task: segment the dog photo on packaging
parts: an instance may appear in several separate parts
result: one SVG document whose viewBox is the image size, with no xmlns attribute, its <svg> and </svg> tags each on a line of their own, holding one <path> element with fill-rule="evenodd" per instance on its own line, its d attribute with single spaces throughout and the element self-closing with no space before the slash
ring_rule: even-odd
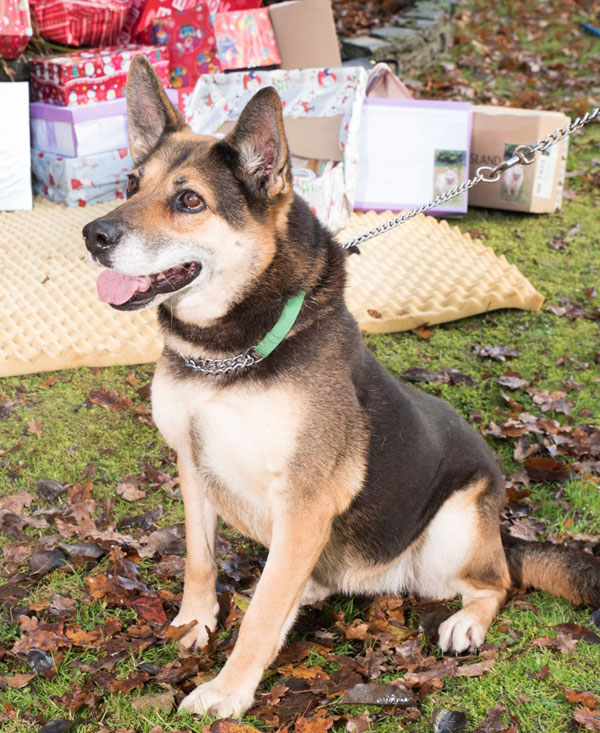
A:
<svg viewBox="0 0 600 733">
<path fill-rule="evenodd" d="M 240 716 L 250 707 L 263 674 L 281 647 L 300 607 L 337 594 L 414 594 L 431 599 L 462 598 L 462 607 L 439 626 L 439 646 L 444 653 L 459 653 L 480 647 L 512 584 L 537 587 L 578 603 L 600 606 L 600 559 L 572 550 L 500 535 L 499 515 L 505 501 L 504 481 L 496 459 L 482 438 L 445 402 L 394 379 L 366 347 L 344 301 L 345 253 L 293 190 L 290 153 L 284 132 L 280 99 L 272 87 L 263 88 L 250 100 L 232 131 L 222 140 L 193 133 L 168 100 L 149 62 L 139 55 L 132 62 L 127 85 L 130 148 L 134 166 L 128 181 L 127 202 L 83 228 L 87 249 L 103 270 L 98 279 L 98 297 L 115 308 L 128 311 L 156 305 L 165 343 L 152 384 L 153 418 L 166 441 L 177 453 L 180 485 L 184 503 L 187 552 L 183 598 L 173 626 L 196 623 L 180 640 L 185 647 L 203 648 L 217 621 L 215 541 L 219 519 L 269 548 L 268 560 L 244 617 L 234 649 L 219 675 L 190 692 L 179 707 L 189 712 Z"/>
</svg>

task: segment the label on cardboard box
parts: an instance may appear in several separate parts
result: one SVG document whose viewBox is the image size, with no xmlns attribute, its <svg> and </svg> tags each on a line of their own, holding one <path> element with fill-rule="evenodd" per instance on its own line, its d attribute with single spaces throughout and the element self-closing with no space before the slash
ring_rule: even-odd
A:
<svg viewBox="0 0 600 733">
<path fill-rule="evenodd" d="M 517 165 L 505 171 L 498 182 L 481 184 L 470 190 L 469 205 L 536 213 L 552 212 L 560 208 L 568 144 L 567 138 L 538 155 L 532 165 Z M 511 157 L 517 145 L 534 143 L 568 122 L 568 118 L 562 113 L 545 111 L 486 106 L 474 106 L 473 111 L 473 129 L 470 162 L 470 177 L 474 176 L 478 166 L 494 166 Z"/>
</svg>

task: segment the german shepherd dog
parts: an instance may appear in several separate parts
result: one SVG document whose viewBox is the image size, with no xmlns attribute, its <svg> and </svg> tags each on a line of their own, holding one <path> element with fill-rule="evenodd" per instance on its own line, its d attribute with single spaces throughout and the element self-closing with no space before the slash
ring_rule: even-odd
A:
<svg viewBox="0 0 600 733">
<path fill-rule="evenodd" d="M 250 100 L 232 131 L 223 139 L 193 134 L 168 100 L 147 60 L 139 55 L 132 61 L 127 84 L 130 148 L 135 165 L 128 182 L 128 200 L 112 212 L 87 224 L 82 233 L 94 261 L 108 269 L 98 279 L 99 297 L 122 311 L 156 305 L 165 343 L 152 384 L 153 418 L 168 444 L 177 452 L 179 477 L 185 510 L 187 557 L 183 598 L 174 626 L 198 622 L 181 638 L 184 646 L 202 648 L 217 622 L 215 539 L 219 517 L 245 535 L 269 547 L 268 558 L 228 662 L 214 679 L 198 687 L 181 702 L 181 710 L 240 716 L 252 705 L 256 686 L 283 643 L 300 607 L 335 594 L 413 594 L 437 600 L 462 596 L 463 606 L 438 627 L 442 652 L 457 653 L 480 646 L 511 585 L 541 588 L 574 602 L 600 606 L 600 559 L 560 547 L 500 537 L 499 515 L 505 501 L 503 477 L 487 444 L 448 404 L 393 379 L 363 344 L 359 330 L 344 304 L 345 254 L 292 188 L 290 153 L 284 132 L 281 101 L 273 88 L 263 88 Z M 288 300 L 299 293 L 306 295 L 293 327 L 269 357 L 234 370 L 218 372 L 212 361 L 248 353 L 275 326 Z"/>
</svg>

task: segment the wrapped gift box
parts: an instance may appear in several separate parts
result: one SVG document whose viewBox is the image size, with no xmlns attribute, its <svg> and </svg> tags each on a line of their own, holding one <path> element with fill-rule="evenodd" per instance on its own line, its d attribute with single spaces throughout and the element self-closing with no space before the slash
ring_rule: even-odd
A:
<svg viewBox="0 0 600 733">
<path fill-rule="evenodd" d="M 0 210 L 32 209 L 32 204 L 29 129 L 29 91 L 27 82 L 16 82 L 14 83 L 0 83 L 0 147 Z"/>
<path fill-rule="evenodd" d="M 32 28 L 29 7 L 27 0 L 0 0 L 0 58 L 13 59 L 21 54 L 32 35 Z"/>
<path fill-rule="evenodd" d="M 258 9 L 261 4 L 261 0 L 218 0 L 218 12 L 240 11 Z"/>
<path fill-rule="evenodd" d="M 364 69 L 357 67 L 346 68 L 262 71 L 242 72 L 201 76 L 197 83 L 187 111 L 192 130 L 206 134 L 226 134 L 233 126 L 247 102 L 262 86 L 274 86 L 284 103 L 284 123 L 292 156 L 308 162 L 299 164 L 305 171 L 294 171 L 294 188 L 308 203 L 324 224 L 336 232 L 348 222 L 353 209 L 358 171 L 358 135 L 367 77 Z"/>
<path fill-rule="evenodd" d="M 168 86 L 168 50 L 163 47 L 131 44 L 123 47 L 116 46 L 76 52 L 72 54 L 32 59 L 31 64 L 31 79 L 33 100 L 64 106 L 81 105 L 99 101 L 108 101 L 124 97 L 127 74 L 131 60 L 136 54 L 140 53 L 146 56 L 156 71 L 163 85 Z"/>
<path fill-rule="evenodd" d="M 75 46 L 95 46 L 108 45 L 116 43 L 129 11 L 131 0 L 32 0 L 32 10 L 38 30 L 44 37 L 57 43 Z"/>
<path fill-rule="evenodd" d="M 163 19 L 179 11 L 184 11 L 193 8 L 202 4 L 199 0 L 144 0 L 141 5 L 140 11 L 136 22 L 131 31 L 131 39 L 144 43 L 152 43 L 152 27 L 155 20 Z M 210 6 L 211 3 L 218 2 L 218 0 L 210 0 L 210 3 L 203 3 Z M 213 9 L 209 6 L 209 10 Z"/>
<path fill-rule="evenodd" d="M 31 103 L 30 108 L 31 134 L 31 145 L 38 150 L 68 157 L 88 156 L 128 147 L 128 137 L 126 99 L 119 99 L 114 101 L 99 103 L 76 107 L 62 107 L 41 102 Z M 185 100 L 189 97 L 190 90 L 166 89 L 167 94 L 172 103 L 185 113 Z"/>
<path fill-rule="evenodd" d="M 217 52 L 222 70 L 246 69 L 279 64 L 280 57 L 267 8 L 258 9 L 231 12 L 217 13 L 214 23 L 217 45 Z"/>
<path fill-rule="evenodd" d="M 200 75 L 220 71 L 220 65 L 217 57 L 215 35 L 207 6 L 203 5 L 199 7 L 172 14 L 168 17 L 153 21 L 152 28 L 152 42 L 161 45 L 166 45 L 169 50 L 171 87 L 177 88 L 193 86 Z"/>
<path fill-rule="evenodd" d="M 32 149 L 31 156 L 34 179 L 34 191 L 53 201 L 72 206 L 81 206 L 117 198 L 123 198 L 128 174 L 133 166 L 133 162 L 126 149 L 115 150 L 94 155 L 70 158 Z"/>
</svg>

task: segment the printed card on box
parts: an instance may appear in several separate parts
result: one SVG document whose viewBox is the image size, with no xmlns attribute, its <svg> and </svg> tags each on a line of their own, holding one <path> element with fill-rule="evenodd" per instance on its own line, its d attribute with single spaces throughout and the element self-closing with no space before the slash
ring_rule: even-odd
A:
<svg viewBox="0 0 600 733">
<path fill-rule="evenodd" d="M 124 47 L 115 46 L 78 52 L 71 54 L 31 60 L 31 79 L 33 100 L 64 106 L 83 105 L 93 102 L 108 101 L 124 97 L 127 74 L 132 59 L 138 52 L 146 56 L 157 73 L 163 85 L 167 87 L 169 78 L 168 50 L 163 47 L 130 44 Z"/>
<path fill-rule="evenodd" d="M 259 8 L 254 10 L 217 13 L 215 20 L 215 29 L 218 57 L 223 71 L 252 68 L 279 64 L 280 57 L 267 8 Z"/>
<path fill-rule="evenodd" d="M 171 86 L 175 88 L 192 87 L 200 75 L 220 71 L 221 67 L 217 58 L 215 35 L 208 8 L 203 5 L 196 8 L 173 14 L 163 19 L 155 20 L 152 27 L 152 42 L 161 45 L 166 45 L 169 50 Z"/>
<path fill-rule="evenodd" d="M 0 58 L 13 59 L 21 54 L 32 35 L 32 27 L 29 9 L 28 0 L 0 0 Z"/>
<path fill-rule="evenodd" d="M 471 105 L 467 103 L 435 101 L 366 98 L 364 106 L 359 139 L 359 152 L 360 160 L 355 208 L 366 210 L 386 210 L 399 211 L 421 205 L 467 180 L 471 133 Z M 434 214 L 461 214 L 467 211 L 467 192 L 432 210 Z"/>
</svg>

